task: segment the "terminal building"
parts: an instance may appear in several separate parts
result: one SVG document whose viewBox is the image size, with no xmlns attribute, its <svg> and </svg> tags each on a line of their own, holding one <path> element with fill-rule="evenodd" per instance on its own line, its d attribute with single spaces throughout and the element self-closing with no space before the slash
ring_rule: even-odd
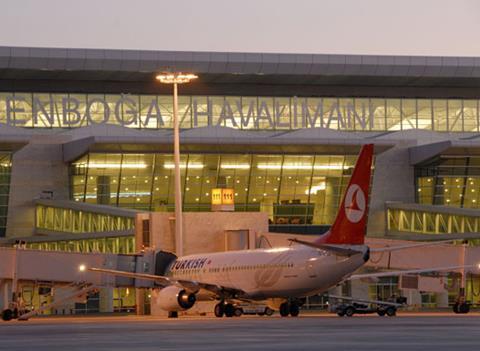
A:
<svg viewBox="0 0 480 351">
<path fill-rule="evenodd" d="M 364 144 L 374 142 L 376 153 L 369 208 L 368 237 L 373 240 L 413 240 L 468 239 L 473 247 L 480 238 L 480 58 L 461 57 L 377 56 L 193 52 L 0 47 L 0 236 L 4 246 L 23 239 L 31 249 L 64 251 L 132 254 L 151 242 L 139 233 L 153 230 L 148 220 L 153 212 L 173 212 L 173 104 L 171 86 L 161 84 L 154 78 L 160 71 L 193 72 L 200 78 L 179 87 L 179 104 L 183 209 L 188 216 L 212 211 L 212 192 L 220 188 L 231 189 L 235 215 L 246 218 L 252 212 L 264 213 L 264 232 L 317 235 L 326 231 L 334 218 L 360 148 Z M 388 278 L 369 288 L 371 295 L 393 293 L 398 287 L 398 280 Z M 185 245 L 185 253 L 208 251 L 211 246 L 193 235 Z M 477 301 L 480 279 L 471 275 L 466 286 L 470 301 Z M 428 307 L 437 306 L 436 294 L 422 294 L 420 303 Z M 125 298 L 125 289 L 113 293 L 119 301 Z"/>
</svg>

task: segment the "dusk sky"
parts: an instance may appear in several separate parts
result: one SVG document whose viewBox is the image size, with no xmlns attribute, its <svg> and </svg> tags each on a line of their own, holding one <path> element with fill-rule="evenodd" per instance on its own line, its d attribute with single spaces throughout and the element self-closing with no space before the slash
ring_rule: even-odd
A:
<svg viewBox="0 0 480 351">
<path fill-rule="evenodd" d="M 311 0 L 247 0 L 237 1 L 215 0 L 180 0 L 170 1 L 148 0 L 79 0 L 75 1 L 57 0 L 3 0 L 0 4 L 0 45 L 7 46 L 63 47 L 206 51 L 317 53 L 473 56 L 480 56 L 480 1 L 470 0 L 403 0 L 399 1 L 379 0 L 337 0 L 333 1 Z"/>
</svg>

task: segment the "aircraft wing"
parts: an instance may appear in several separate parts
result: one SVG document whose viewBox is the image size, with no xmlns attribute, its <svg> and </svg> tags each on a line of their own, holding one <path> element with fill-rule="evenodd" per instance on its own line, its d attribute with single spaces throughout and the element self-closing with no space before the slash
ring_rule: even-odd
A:
<svg viewBox="0 0 480 351">
<path fill-rule="evenodd" d="M 478 268 L 478 265 L 463 265 L 459 266 L 439 267 L 434 268 L 422 269 L 403 270 L 397 271 L 389 271 L 374 273 L 358 274 L 354 274 L 345 280 L 352 280 L 368 278 L 375 278 L 391 276 L 398 276 L 406 274 L 423 273 L 446 271 L 451 271 L 459 269 L 470 268 Z"/>
<path fill-rule="evenodd" d="M 321 250 L 323 250 L 328 251 L 338 256 L 351 256 L 353 255 L 363 253 L 360 251 L 355 250 L 348 248 L 346 248 L 329 244 L 318 244 L 293 238 L 294 239 L 288 239 L 289 241 Z"/>
<path fill-rule="evenodd" d="M 183 288 L 191 292 L 195 293 L 202 289 L 203 289 L 220 297 L 232 297 L 246 295 L 244 291 L 235 288 L 199 282 L 191 280 L 174 279 L 169 277 L 149 274 L 129 272 L 109 269 L 97 268 L 89 268 L 90 271 L 131 278 L 147 280 L 153 281 L 162 287 L 173 285 Z"/>
<path fill-rule="evenodd" d="M 401 245 L 397 246 L 387 247 L 374 248 L 370 247 L 370 252 L 373 253 L 390 252 L 394 251 L 420 247 L 429 246 L 433 246 L 451 243 L 455 241 L 458 241 L 458 239 L 454 239 L 456 240 L 447 240 L 432 242 L 426 242 L 411 244 Z"/>
</svg>

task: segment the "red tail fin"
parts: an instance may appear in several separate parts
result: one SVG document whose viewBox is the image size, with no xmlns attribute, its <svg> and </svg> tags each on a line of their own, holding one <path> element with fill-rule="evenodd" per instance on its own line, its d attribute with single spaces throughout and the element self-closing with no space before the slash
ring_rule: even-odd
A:
<svg viewBox="0 0 480 351">
<path fill-rule="evenodd" d="M 357 161 L 336 218 L 329 232 L 322 236 L 316 241 L 319 243 L 342 244 L 360 245 L 364 243 L 366 231 L 368 203 L 368 199 L 373 153 L 373 144 L 363 145 Z"/>
</svg>

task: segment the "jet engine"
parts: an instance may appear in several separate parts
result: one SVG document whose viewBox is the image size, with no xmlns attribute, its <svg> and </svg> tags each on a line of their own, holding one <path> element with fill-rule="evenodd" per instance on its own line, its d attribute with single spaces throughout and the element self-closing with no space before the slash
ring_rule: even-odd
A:
<svg viewBox="0 0 480 351">
<path fill-rule="evenodd" d="M 176 286 L 169 286 L 159 291 L 157 298 L 157 303 L 160 308 L 166 311 L 172 312 L 176 311 L 180 311 L 190 309 L 194 305 L 196 301 L 196 297 L 194 293 L 189 293 L 182 289 Z"/>
</svg>

